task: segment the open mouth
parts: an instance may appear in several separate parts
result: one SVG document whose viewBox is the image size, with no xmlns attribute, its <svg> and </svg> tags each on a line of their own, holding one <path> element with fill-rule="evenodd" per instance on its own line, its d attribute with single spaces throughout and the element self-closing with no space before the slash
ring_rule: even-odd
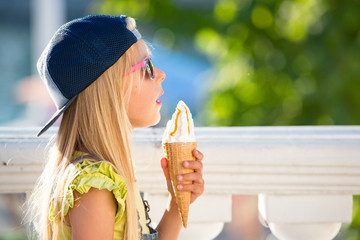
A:
<svg viewBox="0 0 360 240">
<path fill-rule="evenodd" d="M 157 104 L 162 104 L 161 99 L 160 101 L 161 96 L 165 93 L 164 92 L 163 90 L 159 97 L 156 101 Z"/>
</svg>

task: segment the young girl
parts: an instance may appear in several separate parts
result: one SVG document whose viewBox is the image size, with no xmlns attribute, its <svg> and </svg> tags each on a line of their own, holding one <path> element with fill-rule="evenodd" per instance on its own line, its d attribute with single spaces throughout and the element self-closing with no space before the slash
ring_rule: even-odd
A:
<svg viewBox="0 0 360 240">
<path fill-rule="evenodd" d="M 141 198 L 134 173 L 134 168 L 130 148 L 130 136 L 132 129 L 154 125 L 159 122 L 161 103 L 158 99 L 164 92 L 161 86 L 166 74 L 152 65 L 149 49 L 136 29 L 134 19 L 124 16 L 92 15 L 74 20 L 62 26 L 55 34 L 39 59 L 37 67 L 42 78 L 58 109 L 52 118 L 38 134 L 39 136 L 50 127 L 63 112 L 61 124 L 48 161 L 30 200 L 31 206 L 29 214 L 40 239 L 177 239 L 181 226 L 181 221 L 177 208 L 165 158 L 161 159 L 161 164 L 167 183 L 169 193 L 169 203 L 162 219 L 155 230 L 148 226 L 144 204 Z M 192 184 L 180 184 L 178 188 L 192 193 L 191 203 L 204 192 L 204 181 L 202 175 L 202 162 L 203 156 L 198 150 L 193 151 L 197 161 L 186 163 L 185 167 L 194 169 L 194 173 L 177 176 L 184 181 L 192 181 Z"/>
</svg>

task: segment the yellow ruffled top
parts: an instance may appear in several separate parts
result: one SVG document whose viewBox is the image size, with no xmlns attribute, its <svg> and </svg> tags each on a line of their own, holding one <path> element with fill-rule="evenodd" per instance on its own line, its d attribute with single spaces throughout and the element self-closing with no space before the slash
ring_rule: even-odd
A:
<svg viewBox="0 0 360 240">
<path fill-rule="evenodd" d="M 106 189 L 112 192 L 118 204 L 117 211 L 115 218 L 114 233 L 114 239 L 123 239 L 126 220 L 126 215 L 125 202 L 127 190 L 126 187 L 126 183 L 123 177 L 117 174 L 110 163 L 106 162 L 93 162 L 86 159 L 78 163 L 75 166 L 79 173 L 72 182 L 67 189 L 63 211 L 64 211 L 63 215 L 66 216 L 70 208 L 74 207 L 74 197 L 73 192 L 75 190 L 81 194 L 87 193 L 92 188 L 96 188 L 100 190 Z M 135 192 L 139 193 L 136 197 L 136 205 L 139 215 L 139 224 L 141 225 L 142 233 L 147 234 L 149 233 L 149 229 L 146 225 L 146 220 L 144 207 L 138 188 L 137 183 L 135 187 Z M 71 227 L 61 221 L 60 224 L 57 235 L 59 240 L 71 239 Z M 49 221 L 58 221 L 60 218 L 56 215 L 60 214 L 54 210 L 54 203 L 52 200 L 50 208 Z M 75 158 L 86 154 L 79 152 L 75 152 L 73 156 Z"/>
</svg>

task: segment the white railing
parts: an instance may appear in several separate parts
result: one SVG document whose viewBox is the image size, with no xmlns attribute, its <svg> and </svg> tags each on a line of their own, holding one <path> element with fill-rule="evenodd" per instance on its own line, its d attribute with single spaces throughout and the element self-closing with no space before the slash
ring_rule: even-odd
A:
<svg viewBox="0 0 360 240">
<path fill-rule="evenodd" d="M 279 239 L 290 240 L 310 239 L 315 240 L 330 240 L 337 234 L 342 223 L 351 221 L 352 213 L 352 195 L 360 195 L 360 126 L 305 126 L 303 127 L 251 127 L 195 128 L 199 148 L 205 155 L 204 162 L 205 194 L 191 206 L 188 228 L 181 233 L 181 239 L 212 239 L 220 233 L 225 222 L 231 221 L 231 196 L 236 194 L 259 195 L 259 212 L 272 231 Z M 0 128 L 0 193 L 30 192 L 44 164 L 44 149 L 51 136 L 55 134 L 54 130 L 39 138 L 35 137 L 37 129 L 16 129 Z M 134 131 L 134 156 L 141 190 L 145 192 L 152 208 L 151 212 L 154 223 L 159 220 L 164 208 L 167 197 L 165 183 L 159 164 L 160 159 L 164 155 L 161 146 L 163 128 L 150 128 Z"/>
</svg>

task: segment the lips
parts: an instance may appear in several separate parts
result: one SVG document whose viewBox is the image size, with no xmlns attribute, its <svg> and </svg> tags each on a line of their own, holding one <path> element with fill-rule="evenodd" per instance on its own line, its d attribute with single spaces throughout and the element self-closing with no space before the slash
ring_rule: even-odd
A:
<svg viewBox="0 0 360 240">
<path fill-rule="evenodd" d="M 159 99 L 164 93 L 163 89 L 157 100 L 156 101 L 157 104 L 162 104 L 162 103 Z"/>
</svg>

